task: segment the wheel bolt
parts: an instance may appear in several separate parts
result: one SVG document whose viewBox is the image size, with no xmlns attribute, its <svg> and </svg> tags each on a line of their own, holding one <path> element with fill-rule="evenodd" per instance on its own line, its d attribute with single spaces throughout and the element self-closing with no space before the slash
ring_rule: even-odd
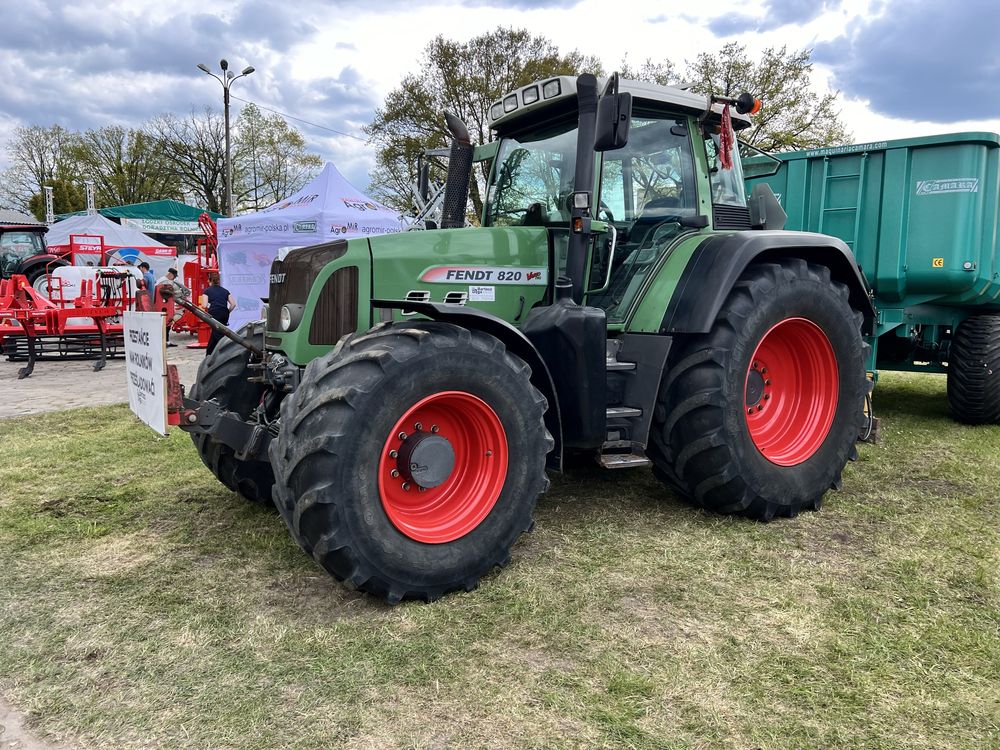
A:
<svg viewBox="0 0 1000 750">
<path fill-rule="evenodd" d="M 422 429 L 422 424 L 419 422 L 415 422 L 414 427 L 415 431 L 421 431 Z"/>
<path fill-rule="evenodd" d="M 406 433 L 402 431 L 398 433 L 397 438 L 401 441 L 405 441 L 407 436 Z"/>
<path fill-rule="evenodd" d="M 405 491 L 409 491 L 410 489 L 410 483 L 405 481 L 402 485 L 402 489 Z"/>
<path fill-rule="evenodd" d="M 415 463 L 411 463 L 410 466 L 411 471 L 414 471 L 418 469 L 419 465 L 420 464 Z"/>
<path fill-rule="evenodd" d="M 772 382 L 770 379 L 766 379 L 764 382 L 765 387 L 766 386 L 770 386 Z"/>
<path fill-rule="evenodd" d="M 770 394 L 765 393 L 763 396 L 764 400 L 769 400 L 770 398 Z"/>
<path fill-rule="evenodd" d="M 757 362 L 756 361 L 752 363 L 752 369 L 757 370 L 759 366 Z"/>
<path fill-rule="evenodd" d="M 398 452 L 395 449 L 391 450 L 390 449 L 389 454 L 388 454 L 390 458 L 397 458 L 398 456 Z"/>
<path fill-rule="evenodd" d="M 421 492 L 425 492 L 426 490 L 426 488 L 422 486 L 418 486 L 418 491 Z"/>
<path fill-rule="evenodd" d="M 761 369 L 761 373 L 762 375 L 766 375 L 767 373 L 767 369 L 766 367 Z"/>
<path fill-rule="evenodd" d="M 763 405 L 758 404 L 756 408 L 758 412 L 762 410 L 763 409 Z"/>
<path fill-rule="evenodd" d="M 752 415 L 754 413 L 754 409 L 749 407 L 747 411 L 748 415 Z"/>
<path fill-rule="evenodd" d="M 493 454 L 492 450 L 487 450 L 485 455 L 490 458 Z"/>
<path fill-rule="evenodd" d="M 431 430 L 432 433 L 438 433 L 439 431 L 439 427 L 436 425 L 432 425 Z"/>
<path fill-rule="evenodd" d="M 395 469 L 392 469 L 390 473 L 393 478 L 395 478 L 399 477 L 399 471 Z"/>
</svg>

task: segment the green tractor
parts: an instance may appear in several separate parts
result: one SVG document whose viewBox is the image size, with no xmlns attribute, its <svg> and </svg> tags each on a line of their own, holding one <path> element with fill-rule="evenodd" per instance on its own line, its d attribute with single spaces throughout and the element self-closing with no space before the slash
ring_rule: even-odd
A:
<svg viewBox="0 0 1000 750">
<path fill-rule="evenodd" d="M 432 600 L 454 590 L 472 590 L 485 573 L 508 562 L 515 541 L 532 527 L 535 502 L 565 461 L 591 455 L 607 470 L 649 466 L 667 487 L 704 509 L 765 520 L 818 508 L 826 491 L 838 486 L 866 418 L 866 344 L 875 312 L 849 247 L 835 237 L 779 230 L 781 211 L 773 195 L 759 194 L 749 208 L 733 130 L 748 127 L 753 98 L 709 98 L 676 88 L 585 75 L 547 79 L 510 93 L 490 109 L 496 139 L 480 228 L 464 228 L 473 150 L 464 124 L 449 115 L 452 142 L 441 229 L 338 241 L 290 252 L 272 265 L 266 318 L 225 339 L 201 367 L 181 416 L 205 463 L 222 482 L 252 501 L 275 504 L 299 545 L 337 579 L 393 603 L 406 599 Z"/>
</svg>

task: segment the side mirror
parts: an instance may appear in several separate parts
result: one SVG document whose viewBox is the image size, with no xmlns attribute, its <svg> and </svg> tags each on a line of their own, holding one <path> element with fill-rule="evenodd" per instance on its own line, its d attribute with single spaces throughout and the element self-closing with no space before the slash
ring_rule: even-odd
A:
<svg viewBox="0 0 1000 750">
<path fill-rule="evenodd" d="M 632 98 L 630 93 L 618 93 L 618 74 L 614 73 L 598 103 L 595 144 L 595 151 L 601 152 L 619 149 L 625 146 L 628 140 L 631 117 Z"/>
</svg>

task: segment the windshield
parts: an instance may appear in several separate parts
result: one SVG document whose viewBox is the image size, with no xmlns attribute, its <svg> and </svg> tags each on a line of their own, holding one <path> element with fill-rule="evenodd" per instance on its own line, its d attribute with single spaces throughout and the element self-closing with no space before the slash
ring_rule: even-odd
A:
<svg viewBox="0 0 1000 750">
<path fill-rule="evenodd" d="M 494 169 L 494 177 L 488 192 L 485 221 L 486 226 L 543 225 L 569 221 L 568 198 L 573 189 L 577 133 L 574 125 L 566 124 L 561 127 L 535 135 L 526 136 L 523 140 L 507 138 L 500 143 Z"/>
<path fill-rule="evenodd" d="M 24 231 L 5 231 L 0 233 L 0 254 L 17 256 L 19 258 L 24 258 L 45 252 L 44 244 L 40 233 Z"/>
</svg>

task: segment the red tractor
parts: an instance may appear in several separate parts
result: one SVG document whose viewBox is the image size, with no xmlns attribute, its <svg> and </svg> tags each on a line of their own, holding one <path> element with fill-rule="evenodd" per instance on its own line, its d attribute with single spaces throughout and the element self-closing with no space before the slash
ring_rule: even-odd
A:
<svg viewBox="0 0 1000 750">
<path fill-rule="evenodd" d="M 48 288 L 48 275 L 54 267 L 69 265 L 68 261 L 59 255 L 49 252 L 46 247 L 44 236 L 48 229 L 47 225 L 19 212 L 7 210 L 0 210 L 0 278 L 9 279 L 15 275 L 23 275 L 36 290 L 47 294 Z"/>
</svg>

